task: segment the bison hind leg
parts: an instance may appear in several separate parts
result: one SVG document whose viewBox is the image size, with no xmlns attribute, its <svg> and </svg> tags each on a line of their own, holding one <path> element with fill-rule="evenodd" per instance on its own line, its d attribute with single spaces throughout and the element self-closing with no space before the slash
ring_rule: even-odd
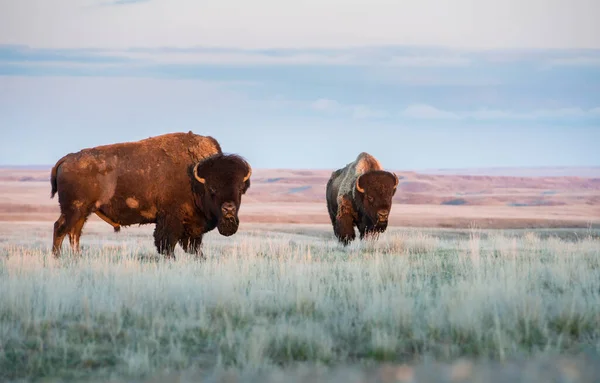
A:
<svg viewBox="0 0 600 383">
<path fill-rule="evenodd" d="M 68 234 L 71 247 L 74 253 L 79 254 L 81 253 L 80 244 L 80 239 L 84 225 L 87 220 L 87 216 L 83 215 L 79 220 L 77 220 L 70 232 Z"/>
<path fill-rule="evenodd" d="M 65 215 L 61 213 L 60 217 L 56 220 L 54 224 L 53 237 L 53 243 L 52 252 L 56 258 L 60 255 L 62 243 L 66 234 L 65 225 L 66 227 L 66 219 Z"/>
<path fill-rule="evenodd" d="M 72 250 L 77 250 L 72 246 L 77 245 L 78 248 L 79 238 L 83 225 L 89 214 L 89 211 L 81 209 L 81 207 L 72 206 L 64 211 L 54 225 L 52 253 L 57 257 L 60 255 L 62 243 L 66 235 L 69 234 Z"/>
</svg>

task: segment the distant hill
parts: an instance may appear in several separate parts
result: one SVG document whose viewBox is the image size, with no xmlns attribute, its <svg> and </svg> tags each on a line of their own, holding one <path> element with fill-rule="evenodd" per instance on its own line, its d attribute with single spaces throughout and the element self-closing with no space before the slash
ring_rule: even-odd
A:
<svg viewBox="0 0 600 383">
<path fill-rule="evenodd" d="M 53 165 L 37 165 L 33 164 L 31 165 L 0 165 L 0 170 L 4 169 L 7 170 L 47 170 L 51 169 Z"/>
<path fill-rule="evenodd" d="M 501 176 L 537 177 L 556 177 L 563 176 L 586 177 L 600 177 L 600 166 L 596 167 L 519 167 L 511 168 L 507 167 L 491 168 L 473 168 L 451 169 L 430 169 L 416 170 L 416 172 L 424 174 L 455 175 L 478 175 Z"/>
<path fill-rule="evenodd" d="M 541 225 L 562 226 L 566 225 L 584 227 L 600 220 L 600 167 L 555 167 L 547 168 L 440 169 L 412 171 L 395 171 L 400 178 L 391 219 L 392 224 L 415 226 L 424 225 L 450 227 L 462 227 L 473 222 L 489 227 L 535 227 Z M 333 170 L 289 169 L 253 169 L 252 186 L 244 198 L 243 215 L 250 222 L 328 223 L 325 196 L 326 183 Z M 58 212 L 58 200 L 49 198 L 50 188 L 49 180 L 51 165 L 20 166 L 0 167 L 0 220 L 55 220 Z"/>
</svg>

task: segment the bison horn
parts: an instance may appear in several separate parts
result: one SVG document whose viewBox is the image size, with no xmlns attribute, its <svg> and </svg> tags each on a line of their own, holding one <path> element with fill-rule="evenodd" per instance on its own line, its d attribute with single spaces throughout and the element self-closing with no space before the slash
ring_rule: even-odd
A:
<svg viewBox="0 0 600 383">
<path fill-rule="evenodd" d="M 250 177 L 252 173 L 252 169 L 250 166 L 249 169 L 248 174 L 244 177 L 243 182 L 246 182 Z"/>
<path fill-rule="evenodd" d="M 359 176 L 356 181 L 356 188 L 360 193 L 364 193 L 364 189 L 360 187 L 360 186 L 359 182 L 360 178 Z"/>
<path fill-rule="evenodd" d="M 200 163 L 198 162 L 195 166 L 193 172 L 195 177 L 197 181 L 203 184 L 205 184 L 206 180 L 205 179 L 198 176 L 197 171 L 198 168 Z"/>
</svg>

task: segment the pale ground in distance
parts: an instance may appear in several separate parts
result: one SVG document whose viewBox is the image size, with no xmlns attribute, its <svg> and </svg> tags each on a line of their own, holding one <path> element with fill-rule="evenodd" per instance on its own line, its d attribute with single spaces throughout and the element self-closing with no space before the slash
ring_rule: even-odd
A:
<svg viewBox="0 0 600 383">
<path fill-rule="evenodd" d="M 437 175 L 400 171 L 395 172 L 401 177 L 389 223 L 394 226 L 467 228 L 474 224 L 483 228 L 587 227 L 600 227 L 600 168 L 553 168 L 549 169 L 518 169 L 511 172 L 528 176 L 505 176 L 510 173 L 508 169 L 490 170 L 493 175 Z M 240 218 L 243 222 L 323 224 L 329 223 L 325 199 L 325 187 L 332 170 L 274 170 L 254 169 L 252 179 L 252 186 L 243 199 Z M 0 221 L 54 221 L 59 217 L 58 198 L 50 199 L 50 167 L 37 169 L 0 168 Z M 96 216 L 91 216 L 90 221 L 100 221 Z M 466 169 L 453 172 L 468 172 Z M 448 170 L 438 170 L 442 174 Z"/>
<path fill-rule="evenodd" d="M 89 222 L 81 239 L 84 252 L 80 259 L 68 254 L 58 261 L 49 255 L 52 222 L 0 222 L 0 381 L 41 378 L 54 382 L 63 379 L 124 382 L 456 382 L 597 382 L 600 376 L 600 231 L 592 229 L 505 231 L 393 228 L 375 243 L 355 243 L 345 250 L 334 241 L 327 225 L 285 225 L 244 223 L 236 236 L 226 238 L 213 231 L 205 237 L 206 262 L 197 262 L 177 248 L 176 261 L 166 261 L 157 256 L 152 243 L 153 225 L 125 228 L 117 234 L 105 223 Z"/>
</svg>

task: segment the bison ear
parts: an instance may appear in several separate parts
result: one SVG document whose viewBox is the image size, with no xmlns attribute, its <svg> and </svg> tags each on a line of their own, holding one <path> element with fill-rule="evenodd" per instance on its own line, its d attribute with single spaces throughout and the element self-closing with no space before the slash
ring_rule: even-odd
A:
<svg viewBox="0 0 600 383">
<path fill-rule="evenodd" d="M 360 192 L 361 193 L 365 193 L 364 188 L 361 188 L 360 184 L 360 180 L 362 176 L 359 176 L 356 180 L 356 190 Z"/>
<path fill-rule="evenodd" d="M 193 170 L 193 173 L 196 180 L 202 184 L 205 184 L 206 182 L 206 180 L 198 175 L 197 171 L 200 163 L 199 161 L 195 166 Z"/>
<path fill-rule="evenodd" d="M 399 183 L 399 177 L 396 175 L 398 174 L 392 173 L 394 175 L 395 179 L 394 191 L 396 189 Z"/>
</svg>

